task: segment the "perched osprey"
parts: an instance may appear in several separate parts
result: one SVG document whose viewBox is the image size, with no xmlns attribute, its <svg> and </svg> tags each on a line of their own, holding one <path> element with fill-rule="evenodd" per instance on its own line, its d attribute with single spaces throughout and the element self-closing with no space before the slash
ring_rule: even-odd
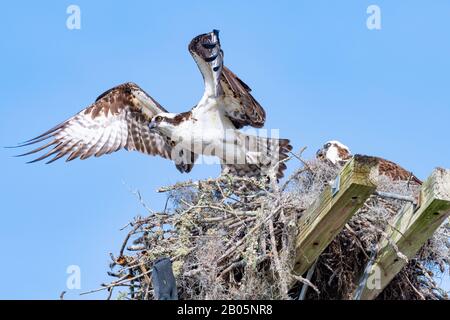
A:
<svg viewBox="0 0 450 320">
<path fill-rule="evenodd" d="M 28 155 L 52 147 L 48 152 L 31 162 L 35 162 L 53 156 L 47 164 L 67 155 L 66 162 L 78 158 L 83 160 L 93 156 L 97 157 L 117 151 L 123 148 L 129 151 L 135 150 L 150 155 L 158 155 L 174 161 L 179 172 L 190 172 L 198 155 L 212 155 L 220 158 L 223 172 L 241 176 L 255 176 L 264 175 L 281 178 L 286 167 L 284 162 L 292 148 L 287 139 L 267 138 L 246 134 L 238 130 L 245 126 L 259 128 L 263 126 L 266 118 L 265 111 L 250 93 L 251 89 L 222 63 L 224 55 L 220 45 L 218 30 L 195 37 L 188 47 L 203 76 L 205 88 L 203 96 L 197 105 L 189 111 L 178 114 L 170 113 L 136 84 L 132 83 L 121 84 L 101 94 L 94 103 L 74 116 L 37 137 L 19 146 L 25 146 L 47 140 L 41 147 L 21 155 Z"/>
<path fill-rule="evenodd" d="M 333 140 L 325 143 L 322 148 L 318 150 L 316 154 L 316 158 L 320 160 L 325 160 L 330 162 L 335 165 L 340 164 L 344 164 L 347 160 L 351 159 L 352 155 L 349 148 L 345 145 L 338 141 Z"/>
<path fill-rule="evenodd" d="M 318 150 L 316 154 L 316 158 L 323 161 L 328 161 L 335 165 L 343 165 L 352 158 L 351 150 L 345 145 L 338 141 L 334 140 L 325 143 L 322 148 Z M 423 182 L 415 176 L 412 172 L 408 171 L 399 165 L 393 162 L 379 157 L 374 157 L 377 161 L 378 173 L 380 175 L 388 176 L 390 178 L 395 181 L 409 181 L 420 186 Z"/>
</svg>

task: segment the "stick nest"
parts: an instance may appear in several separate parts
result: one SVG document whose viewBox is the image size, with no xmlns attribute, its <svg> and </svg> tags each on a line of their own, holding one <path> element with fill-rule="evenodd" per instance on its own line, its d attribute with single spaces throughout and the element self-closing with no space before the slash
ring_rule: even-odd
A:
<svg viewBox="0 0 450 320">
<path fill-rule="evenodd" d="M 103 284 L 101 289 L 109 290 L 109 299 L 116 288 L 118 299 L 153 299 L 151 270 L 155 259 L 168 256 L 172 261 L 180 299 L 297 299 L 303 286 L 309 287 L 304 299 L 350 299 L 377 243 L 387 237 L 386 226 L 406 202 L 372 196 L 318 258 L 313 275 L 309 279 L 292 274 L 298 219 L 337 174 L 340 168 L 317 160 L 305 161 L 296 155 L 302 164 L 283 184 L 270 186 L 263 180 L 222 176 L 216 179 L 184 182 L 158 190 L 168 194 L 168 203 L 162 212 L 154 212 L 147 207 L 137 192 L 139 199 L 150 214 L 146 217 L 137 217 L 128 225 L 129 231 L 117 257 L 112 255 L 109 275 L 115 278 L 111 283 Z M 447 299 L 449 295 L 436 284 L 436 275 L 447 271 L 449 262 L 450 223 L 446 221 L 431 238 L 382 292 L 377 299 Z M 399 181 L 391 181 L 388 177 L 380 176 L 377 180 L 378 190 L 408 196 L 415 196 L 418 188 Z M 399 258 L 405 259 L 401 252 L 397 251 Z"/>
</svg>

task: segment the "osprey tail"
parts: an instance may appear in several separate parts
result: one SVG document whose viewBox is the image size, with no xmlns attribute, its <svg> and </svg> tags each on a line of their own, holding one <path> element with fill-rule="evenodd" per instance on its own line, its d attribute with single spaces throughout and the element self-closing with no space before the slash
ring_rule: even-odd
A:
<svg viewBox="0 0 450 320">
<path fill-rule="evenodd" d="M 245 156 L 233 161 L 228 160 L 226 161 L 222 160 L 222 173 L 248 177 L 257 177 L 266 176 L 270 178 L 275 178 L 278 180 L 284 176 L 284 171 L 286 167 L 285 161 L 288 157 L 288 153 L 292 150 L 289 139 L 283 139 L 269 138 L 250 135 L 241 132 L 237 132 L 237 141 L 235 144 Z"/>
</svg>

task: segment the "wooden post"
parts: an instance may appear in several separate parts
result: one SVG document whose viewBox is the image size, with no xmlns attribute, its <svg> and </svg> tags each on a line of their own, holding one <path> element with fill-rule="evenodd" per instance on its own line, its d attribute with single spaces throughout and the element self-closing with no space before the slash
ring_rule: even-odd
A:
<svg viewBox="0 0 450 320">
<path fill-rule="evenodd" d="M 387 229 L 387 233 L 393 243 L 397 246 L 399 251 L 408 259 L 413 258 L 425 242 L 432 236 L 435 231 L 450 214 L 450 170 L 436 168 L 422 186 L 419 199 L 418 208 L 411 204 L 406 205 L 390 225 Z M 361 286 L 359 291 L 355 293 L 354 298 L 367 300 L 376 298 L 379 294 L 401 269 L 407 264 L 406 260 L 399 257 L 396 252 L 386 239 L 379 244 L 380 250 L 372 266 L 369 266 L 368 277 L 362 281 Z"/>
<path fill-rule="evenodd" d="M 344 166 L 340 173 L 338 178 L 339 188 L 336 194 L 331 186 L 327 186 L 323 192 L 308 210 L 303 214 L 298 223 L 299 229 L 296 246 L 296 261 L 293 269 L 294 273 L 301 276 L 308 270 L 317 258 L 342 229 L 355 212 L 357 212 L 367 199 L 374 191 L 376 187 L 370 179 L 371 173 L 377 164 L 377 159 L 367 156 L 355 155 L 351 161 Z"/>
</svg>

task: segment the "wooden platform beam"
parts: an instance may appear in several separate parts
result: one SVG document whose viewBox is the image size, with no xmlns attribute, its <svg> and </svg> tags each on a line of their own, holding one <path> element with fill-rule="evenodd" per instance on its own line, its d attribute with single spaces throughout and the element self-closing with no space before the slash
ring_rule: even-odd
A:
<svg viewBox="0 0 450 320">
<path fill-rule="evenodd" d="M 343 167 L 338 178 L 338 192 L 331 186 L 326 187 L 322 193 L 310 208 L 303 214 L 298 223 L 299 229 L 296 246 L 296 257 L 295 264 L 293 269 L 294 273 L 301 276 L 307 271 L 318 257 L 334 238 L 342 229 L 355 212 L 357 212 L 367 199 L 374 191 L 376 187 L 370 178 L 371 174 L 377 163 L 377 159 L 367 156 L 355 155 L 352 160 Z"/>
<path fill-rule="evenodd" d="M 433 234 L 442 223 L 450 215 L 450 170 L 436 168 L 422 186 L 417 207 L 413 204 L 407 204 L 390 225 L 387 230 L 390 240 L 397 246 L 399 251 L 408 259 L 413 258 L 422 246 Z M 377 257 L 371 265 L 368 265 L 366 276 L 362 278 L 359 289 L 355 293 L 353 298 L 357 299 L 369 300 L 376 298 L 378 295 L 402 268 L 407 264 L 406 260 L 399 257 L 397 253 L 386 239 L 379 244 L 379 249 Z"/>
</svg>

